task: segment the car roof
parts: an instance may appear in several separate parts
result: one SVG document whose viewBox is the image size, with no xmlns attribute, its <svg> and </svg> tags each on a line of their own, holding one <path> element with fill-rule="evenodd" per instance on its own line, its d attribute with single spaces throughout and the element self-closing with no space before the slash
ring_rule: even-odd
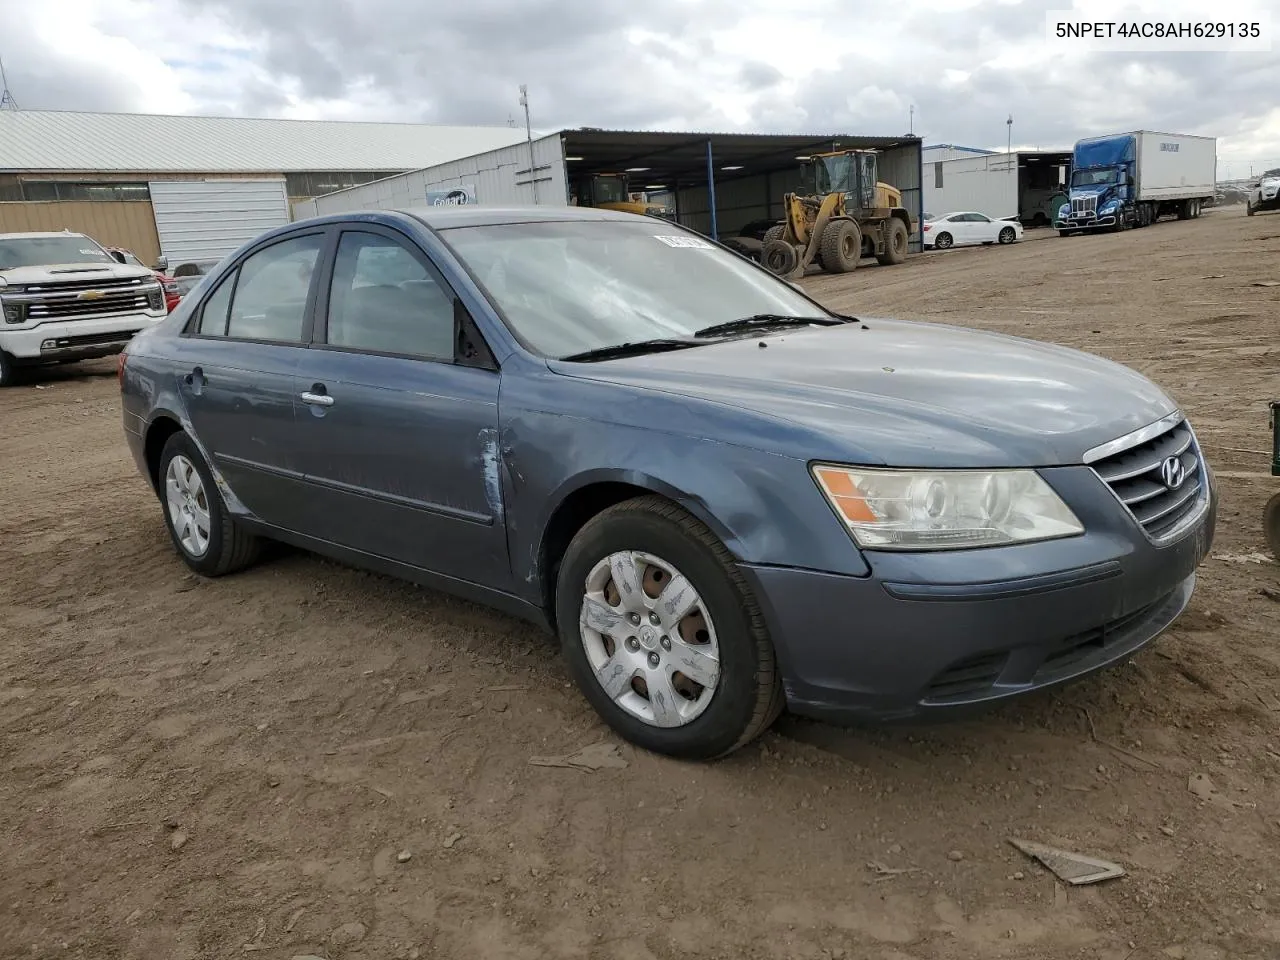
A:
<svg viewBox="0 0 1280 960">
<path fill-rule="evenodd" d="M 632 221 L 638 219 L 653 220 L 654 218 L 614 210 L 566 205 L 483 206 L 475 205 L 424 205 L 402 208 L 398 212 L 411 216 L 436 229 L 448 229 L 454 227 L 508 224 L 554 221 Z"/>
</svg>

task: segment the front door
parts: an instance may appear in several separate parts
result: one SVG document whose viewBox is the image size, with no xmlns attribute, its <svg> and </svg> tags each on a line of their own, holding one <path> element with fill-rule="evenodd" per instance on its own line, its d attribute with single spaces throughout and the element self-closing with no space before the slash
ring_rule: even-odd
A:
<svg viewBox="0 0 1280 960">
<path fill-rule="evenodd" d="M 337 544 L 499 590 L 510 586 L 510 573 L 503 513 L 498 435 L 498 371 L 455 363 L 454 294 L 420 248 L 408 238 L 384 227 L 364 225 L 341 231 L 328 284 L 317 301 L 315 341 L 296 373 L 298 449 L 308 491 L 308 532 Z"/>
<path fill-rule="evenodd" d="M 321 230 L 281 239 L 248 254 L 216 287 L 193 318 L 178 358 L 177 380 L 195 435 L 204 451 L 237 500 L 262 521 L 293 529 L 299 520 L 296 508 L 300 476 L 293 454 L 295 427 L 294 381 L 309 333 L 306 319 L 314 297 L 313 286 L 326 234 Z"/>
</svg>

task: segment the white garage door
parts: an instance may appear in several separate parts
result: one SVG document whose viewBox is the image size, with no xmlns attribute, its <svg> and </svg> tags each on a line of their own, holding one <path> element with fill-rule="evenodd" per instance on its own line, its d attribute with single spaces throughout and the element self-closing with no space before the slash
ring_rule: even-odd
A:
<svg viewBox="0 0 1280 960">
<path fill-rule="evenodd" d="M 185 261 L 220 259 L 267 230 L 291 222 L 284 178 L 264 179 L 185 181 L 153 181 L 149 186 L 161 252 L 167 259 L 171 268 Z"/>
</svg>

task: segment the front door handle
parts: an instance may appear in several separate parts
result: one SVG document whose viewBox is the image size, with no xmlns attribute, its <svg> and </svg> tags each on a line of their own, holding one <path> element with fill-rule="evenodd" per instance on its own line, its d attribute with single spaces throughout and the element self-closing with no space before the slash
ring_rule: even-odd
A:
<svg viewBox="0 0 1280 960">
<path fill-rule="evenodd" d="M 304 403 L 325 407 L 333 405 L 334 399 L 331 395 L 308 392 L 301 392 L 300 397 Z"/>
</svg>

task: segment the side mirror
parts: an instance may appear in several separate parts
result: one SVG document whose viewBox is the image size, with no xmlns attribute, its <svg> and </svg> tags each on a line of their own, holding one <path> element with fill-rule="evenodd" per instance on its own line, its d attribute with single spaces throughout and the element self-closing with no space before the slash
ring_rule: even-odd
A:
<svg viewBox="0 0 1280 960">
<path fill-rule="evenodd" d="M 166 256 L 159 256 L 154 263 L 154 268 L 159 271 L 164 272 L 168 271 L 169 264 Z"/>
</svg>

